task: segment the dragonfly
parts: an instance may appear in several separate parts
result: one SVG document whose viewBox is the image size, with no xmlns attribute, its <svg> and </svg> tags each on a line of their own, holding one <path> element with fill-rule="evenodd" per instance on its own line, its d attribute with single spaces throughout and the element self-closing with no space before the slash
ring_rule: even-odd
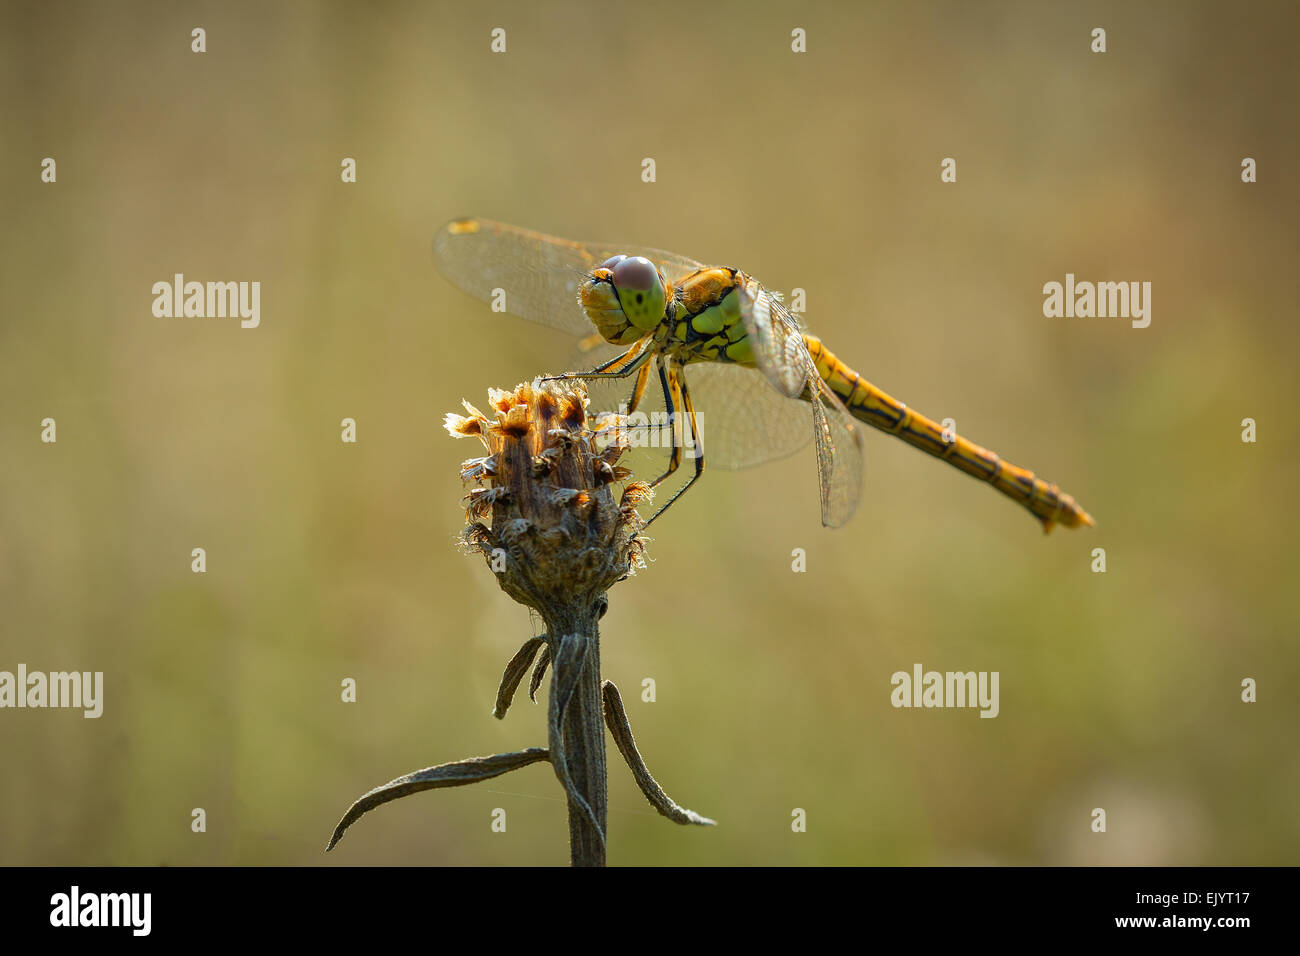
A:
<svg viewBox="0 0 1300 956">
<path fill-rule="evenodd" d="M 665 472 L 650 484 L 657 487 L 682 468 L 685 447 L 690 445 L 694 472 L 645 523 L 653 523 L 701 477 L 707 461 L 725 468 L 746 467 L 793 453 L 815 440 L 823 525 L 840 528 L 858 509 L 865 468 L 861 423 L 891 435 L 981 481 L 1026 508 L 1045 528 L 1093 526 L 1093 519 L 1061 489 L 910 408 L 867 381 L 800 325 L 778 296 L 740 269 L 707 265 L 674 252 L 619 244 L 578 242 L 480 218 L 449 221 L 434 237 L 434 254 L 442 274 L 462 290 L 497 309 L 567 333 L 586 343 L 618 347 L 613 357 L 589 369 L 549 377 L 630 384 L 621 415 L 640 408 L 654 376 L 670 418 L 679 420 L 690 441 L 673 441 Z"/>
</svg>

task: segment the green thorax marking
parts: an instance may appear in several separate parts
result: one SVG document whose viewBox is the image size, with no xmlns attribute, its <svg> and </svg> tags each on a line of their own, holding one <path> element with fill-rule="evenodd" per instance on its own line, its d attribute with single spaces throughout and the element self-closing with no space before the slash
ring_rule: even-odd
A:
<svg viewBox="0 0 1300 956">
<path fill-rule="evenodd" d="M 753 353 L 740 315 L 737 289 L 742 275 L 734 270 L 710 269 L 689 275 L 678 284 L 666 319 L 670 331 L 663 346 L 684 362 L 719 361 L 753 364 Z"/>
</svg>

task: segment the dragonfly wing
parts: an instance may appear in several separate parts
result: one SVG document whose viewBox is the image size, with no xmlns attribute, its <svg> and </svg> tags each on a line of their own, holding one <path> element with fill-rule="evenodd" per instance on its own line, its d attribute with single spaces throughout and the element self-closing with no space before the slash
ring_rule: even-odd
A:
<svg viewBox="0 0 1300 956">
<path fill-rule="evenodd" d="M 688 364 L 680 373 L 686 378 L 697 413 L 697 421 L 708 467 L 740 470 L 791 455 L 811 441 L 807 403 L 779 395 L 757 369 L 721 362 L 697 362 Z M 588 379 L 589 412 L 617 411 L 629 401 L 634 383 L 631 377 L 624 379 Z M 603 344 L 594 348 L 576 351 L 569 363 L 574 370 L 592 368 L 626 349 Z M 666 411 L 660 384 L 653 373 L 638 410 L 652 417 Z"/>
<path fill-rule="evenodd" d="M 720 362 L 697 362 L 688 364 L 684 371 L 697 412 L 699 432 L 707 466 L 728 469 L 746 468 L 790 455 L 807 445 L 812 435 L 809 428 L 807 403 L 778 394 L 757 369 Z"/>
<path fill-rule="evenodd" d="M 842 526 L 853 516 L 859 504 L 864 472 L 864 454 L 860 430 L 856 426 L 852 417 L 838 397 L 816 373 L 809 356 L 810 390 L 818 399 L 812 402 L 814 429 L 816 439 L 823 525 L 834 528 Z"/>
<path fill-rule="evenodd" d="M 790 455 L 805 447 L 815 435 L 823 524 L 836 528 L 849 521 L 859 504 L 865 463 L 860 431 L 849 413 L 820 377 L 813 376 L 812 387 L 821 399 L 817 404 L 779 394 L 757 369 L 723 362 L 693 362 L 680 371 L 686 377 L 697 412 L 697 425 L 707 467 L 729 469 L 747 468 Z M 616 380 L 589 380 L 590 412 L 617 410 L 628 402 L 633 386 L 632 379 Z M 651 417 L 666 410 L 658 382 L 651 380 L 639 409 Z M 589 368 L 618 353 L 616 348 L 603 346 L 575 355 L 574 367 Z M 813 368 L 809 356 L 805 368 Z"/>
<path fill-rule="evenodd" d="M 472 219 L 450 221 L 434 238 L 434 252 L 441 273 L 455 285 L 476 298 L 489 303 L 504 294 L 504 310 L 516 315 L 578 336 L 596 331 L 578 303 L 578 291 L 585 274 L 600 263 L 596 253 L 577 243 L 486 220 Z"/>
<path fill-rule="evenodd" d="M 610 243 L 587 243 L 568 240 L 485 219 L 459 219 L 446 224 L 434 238 L 433 249 L 440 270 L 453 284 L 480 300 L 491 303 L 504 294 L 504 309 L 512 314 L 580 337 L 596 332 L 578 302 L 578 290 L 588 274 L 608 258 L 617 254 L 641 254 L 659 263 L 669 281 L 702 267 L 692 259 L 664 251 Z"/>
<path fill-rule="evenodd" d="M 807 383 L 807 373 L 803 358 L 807 352 L 797 325 L 784 307 L 774 296 L 752 277 L 747 277 L 738 289 L 740 312 L 758 367 L 777 390 L 784 396 L 797 399 L 803 392 Z"/>
</svg>

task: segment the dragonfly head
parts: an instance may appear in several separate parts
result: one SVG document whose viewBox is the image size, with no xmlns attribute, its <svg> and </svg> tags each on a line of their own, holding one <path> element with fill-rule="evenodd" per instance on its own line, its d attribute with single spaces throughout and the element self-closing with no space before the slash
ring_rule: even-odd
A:
<svg viewBox="0 0 1300 956">
<path fill-rule="evenodd" d="M 664 318 L 667 301 L 667 284 L 662 274 L 653 262 L 643 257 L 619 255 L 607 260 L 594 270 L 580 290 L 580 300 L 589 317 L 608 341 L 619 344 L 633 341 L 660 324 Z"/>
</svg>

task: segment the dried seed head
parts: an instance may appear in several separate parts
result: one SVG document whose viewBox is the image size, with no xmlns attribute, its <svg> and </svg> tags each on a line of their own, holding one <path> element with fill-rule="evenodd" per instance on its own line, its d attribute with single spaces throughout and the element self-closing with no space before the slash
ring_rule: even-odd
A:
<svg viewBox="0 0 1300 956">
<path fill-rule="evenodd" d="M 545 619 L 568 616 L 568 610 L 595 607 L 607 588 L 644 565 L 643 523 L 635 508 L 653 495 L 645 482 L 627 482 L 616 500 L 613 486 L 632 477 L 630 472 L 616 463 L 628 445 L 619 437 L 602 446 L 586 414 L 587 396 L 580 381 L 534 381 L 509 391 L 490 389 L 489 403 L 495 414 L 490 418 L 465 401 L 466 416 L 447 414 L 445 426 L 454 437 L 479 437 L 489 455 L 464 462 L 460 477 L 478 486 L 466 497 L 468 526 L 463 535 L 466 545 L 484 554 L 504 590 L 516 600 L 539 611 Z M 627 433 L 602 415 L 600 441 Z"/>
</svg>

